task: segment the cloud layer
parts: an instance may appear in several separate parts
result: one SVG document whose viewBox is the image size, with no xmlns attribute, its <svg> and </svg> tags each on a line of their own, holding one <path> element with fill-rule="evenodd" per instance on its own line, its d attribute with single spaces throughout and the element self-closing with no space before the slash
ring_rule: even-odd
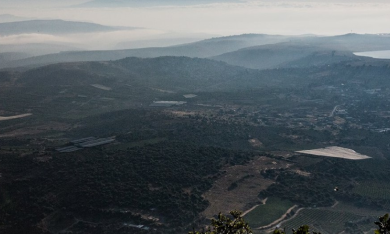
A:
<svg viewBox="0 0 390 235">
<path fill-rule="evenodd" d="M 92 49 L 108 49 L 127 41 L 134 41 L 147 40 L 152 41 L 162 37 L 166 39 L 173 38 L 178 35 L 182 38 L 187 38 L 191 35 L 232 35 L 246 33 L 259 33 L 292 35 L 307 34 L 332 35 L 350 33 L 389 33 L 388 25 L 390 21 L 390 2 L 383 0 L 374 0 L 369 2 L 360 0 L 330 0 L 326 1 L 314 0 L 294 0 L 290 1 L 260 0 L 243 0 L 236 3 L 216 3 L 211 1 L 207 4 L 192 6 L 165 6 L 141 8 L 122 7 L 82 8 L 68 7 L 72 5 L 88 2 L 87 0 L 54 1 L 40 0 L 29 1 L 25 0 L 0 0 L 2 5 L 0 14 L 10 14 L 30 18 L 59 19 L 88 22 L 92 22 L 104 25 L 138 27 L 142 27 L 146 30 L 126 31 L 118 31 L 114 32 L 83 35 L 66 35 L 57 39 L 46 35 L 21 35 L 15 38 L 1 38 L 0 43 L 13 41 L 20 43 L 30 41 L 43 41 L 47 40 L 61 42 L 74 43 L 87 46 Z"/>
</svg>

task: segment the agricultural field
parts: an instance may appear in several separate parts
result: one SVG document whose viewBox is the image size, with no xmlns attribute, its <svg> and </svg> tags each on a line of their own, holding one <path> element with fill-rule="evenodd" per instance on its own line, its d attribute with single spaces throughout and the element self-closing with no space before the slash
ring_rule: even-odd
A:
<svg viewBox="0 0 390 235">
<path fill-rule="evenodd" d="M 237 165 L 225 167 L 220 171 L 224 173 L 213 183 L 213 187 L 202 195 L 210 203 L 206 210 L 202 212 L 202 215 L 207 218 L 211 218 L 219 212 L 226 214 L 231 210 L 235 209 L 242 211 L 246 211 L 253 207 L 253 206 L 261 204 L 261 202 L 258 196 L 260 192 L 270 186 L 274 181 L 270 179 L 264 179 L 260 172 L 260 171 L 270 167 L 281 168 L 287 167 L 288 162 L 277 160 L 263 156 L 259 156 L 243 165 Z M 221 195 L 223 195 L 223 200 L 221 200 Z"/>
<path fill-rule="evenodd" d="M 294 204 L 290 201 L 286 200 L 282 200 L 279 198 L 273 197 L 269 197 L 264 205 L 260 205 L 250 212 L 244 216 L 244 218 L 249 224 L 251 228 L 257 228 L 259 227 L 268 225 L 282 217 L 287 211 L 290 208 L 294 206 Z"/>
<path fill-rule="evenodd" d="M 354 187 L 353 192 L 366 197 L 369 197 L 377 199 L 384 199 L 389 200 L 390 198 L 390 184 L 386 183 L 383 183 L 375 181 L 363 181 Z"/>
<path fill-rule="evenodd" d="M 342 202 L 336 202 L 336 204 L 332 207 L 327 209 L 338 212 L 347 212 L 362 216 L 371 216 L 378 217 L 387 213 L 387 211 L 371 209 L 371 208 L 358 207 L 348 203 Z"/>
<path fill-rule="evenodd" d="M 291 233 L 292 229 L 296 229 L 300 226 L 307 224 L 314 231 L 324 233 L 342 233 L 347 229 L 346 224 L 364 220 L 365 221 L 366 217 L 364 216 L 357 215 L 353 213 L 340 211 L 335 211 L 327 209 L 319 209 L 311 208 L 309 209 L 303 209 L 298 212 L 298 214 L 291 219 L 281 223 L 281 228 L 285 228 L 286 232 Z M 370 228 L 375 226 L 369 219 Z"/>
</svg>

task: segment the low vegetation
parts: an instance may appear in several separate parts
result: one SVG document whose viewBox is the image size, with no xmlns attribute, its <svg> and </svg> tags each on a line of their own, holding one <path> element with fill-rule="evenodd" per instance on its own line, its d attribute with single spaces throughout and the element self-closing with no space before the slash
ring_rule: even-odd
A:
<svg viewBox="0 0 390 235">
<path fill-rule="evenodd" d="M 293 67 L 264 70 L 248 69 L 206 59 L 179 57 L 161 57 L 151 59 L 129 58 L 116 61 L 62 63 L 31 69 L 21 69 L 0 72 L 0 117 L 9 117 L 29 112 L 32 116 L 0 121 L 0 217 L 4 223 L 0 228 L 0 233 L 101 233 L 181 233 L 196 228 L 202 228 L 215 213 L 231 207 L 247 211 L 268 198 L 268 202 L 244 216 L 255 229 L 279 218 L 290 208 L 296 205 L 288 216 L 294 229 L 306 223 L 317 232 L 329 231 L 326 223 L 320 228 L 299 219 L 310 211 L 314 217 L 324 221 L 334 215 L 344 223 L 333 223 L 337 231 L 368 232 L 374 216 L 390 210 L 389 184 L 386 180 L 390 172 L 388 155 L 390 79 L 388 62 L 364 59 L 331 63 L 312 67 Z M 359 161 L 301 154 L 296 152 L 303 149 L 319 149 L 328 146 L 336 146 L 356 151 L 372 158 Z M 67 145 L 71 140 L 91 136 L 98 138 L 115 136 L 116 141 L 107 145 L 88 148 L 72 153 L 59 153 L 56 148 Z M 150 107 L 156 101 L 187 101 L 182 106 Z M 336 207 L 349 202 L 350 208 L 344 213 Z M 369 212 L 369 219 L 360 213 L 359 209 Z M 183 98 L 185 94 L 198 95 L 191 99 Z M 101 89 L 97 89 L 90 84 L 98 84 Z"/>
</svg>

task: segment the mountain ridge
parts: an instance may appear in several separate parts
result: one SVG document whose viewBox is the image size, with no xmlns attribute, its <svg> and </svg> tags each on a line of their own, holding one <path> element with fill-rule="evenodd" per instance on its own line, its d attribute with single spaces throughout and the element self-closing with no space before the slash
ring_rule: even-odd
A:
<svg viewBox="0 0 390 235">
<path fill-rule="evenodd" d="M 132 0 L 128 1 L 120 0 L 113 0 L 109 1 L 99 0 L 95 0 L 72 6 L 73 7 L 90 7 L 94 8 L 101 7 L 149 7 L 172 6 L 179 6 L 198 5 L 202 4 L 223 3 L 238 3 L 241 1 L 235 0 L 186 0 L 176 1 L 172 0 L 166 1 L 151 0 L 147 1 L 141 0 Z"/>
<path fill-rule="evenodd" d="M 205 58 L 211 58 L 219 60 L 230 61 L 222 58 L 226 52 L 232 54 L 253 50 L 257 46 L 274 50 L 274 54 L 278 51 L 285 53 L 285 56 L 291 57 L 289 61 L 285 59 L 279 63 L 266 63 L 260 66 L 248 65 L 242 61 L 239 63 L 233 61 L 241 61 L 240 57 L 233 59 L 230 63 L 251 68 L 260 69 L 266 69 L 291 62 L 295 59 L 303 59 L 302 55 L 309 56 L 313 53 L 327 50 L 328 52 L 337 51 L 344 53 L 345 57 L 358 58 L 349 52 L 362 51 L 366 51 L 372 49 L 385 49 L 390 48 L 390 37 L 381 35 L 370 35 L 352 34 L 322 37 L 306 36 L 288 36 L 255 34 L 246 34 L 208 39 L 196 42 L 166 47 L 158 47 L 118 50 L 84 51 L 71 51 L 55 54 L 51 54 L 14 61 L 0 65 L 0 68 L 27 66 L 39 66 L 52 63 L 56 63 L 78 61 L 105 61 L 122 59 L 128 57 L 133 57 L 148 58 L 164 56 L 183 56 Z M 293 47 L 298 52 L 300 47 L 305 53 L 300 55 L 296 52 L 290 53 L 283 51 L 283 47 L 291 51 Z M 255 63 L 260 64 L 256 60 L 259 55 L 255 55 L 250 59 L 244 55 L 242 60 L 253 60 L 249 63 Z M 373 45 L 367 45 L 367 41 L 372 41 Z M 267 61 L 267 57 L 263 57 L 263 61 Z M 256 52 L 252 51 L 250 53 L 254 54 Z M 351 58 L 343 58 L 349 60 Z"/>
<path fill-rule="evenodd" d="M 85 22 L 69 21 L 61 20 L 58 19 L 54 20 L 32 20 L 13 22 L 0 23 L 0 35 L 5 36 L 21 34 L 26 34 L 35 33 L 46 34 L 59 35 L 77 33 L 104 32 L 120 30 L 129 30 L 140 29 L 135 27 L 118 27 L 106 26 L 98 24 Z"/>
</svg>

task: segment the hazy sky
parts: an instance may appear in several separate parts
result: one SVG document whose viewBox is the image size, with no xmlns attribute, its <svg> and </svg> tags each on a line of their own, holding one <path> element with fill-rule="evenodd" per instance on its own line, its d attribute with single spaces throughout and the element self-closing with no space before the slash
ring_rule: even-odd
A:
<svg viewBox="0 0 390 235">
<path fill-rule="evenodd" d="M 247 33 L 285 34 L 290 35 L 307 34 L 332 35 L 350 33 L 390 33 L 390 1 L 384 0 L 361 1 L 357 0 L 329 0 L 325 1 L 307 0 L 287 0 L 283 1 L 273 0 L 253 0 L 243 1 L 237 0 L 237 3 L 218 3 L 193 6 L 174 6 L 139 8 L 123 7 L 84 8 L 69 7 L 89 1 L 85 0 L 69 0 L 65 1 L 49 0 L 0 0 L 0 14 L 10 14 L 23 17 L 34 18 L 60 19 L 92 22 L 107 25 L 144 27 L 148 30 L 133 32 L 125 32 L 124 37 L 130 40 L 154 39 L 160 37 L 169 37 L 170 33 L 179 37 L 203 38 L 220 35 L 231 35 Z M 120 37 L 120 33 L 107 33 L 99 36 L 102 41 L 105 37 L 112 39 Z M 77 39 L 65 38 L 60 40 L 72 40 L 77 41 Z"/>
</svg>

